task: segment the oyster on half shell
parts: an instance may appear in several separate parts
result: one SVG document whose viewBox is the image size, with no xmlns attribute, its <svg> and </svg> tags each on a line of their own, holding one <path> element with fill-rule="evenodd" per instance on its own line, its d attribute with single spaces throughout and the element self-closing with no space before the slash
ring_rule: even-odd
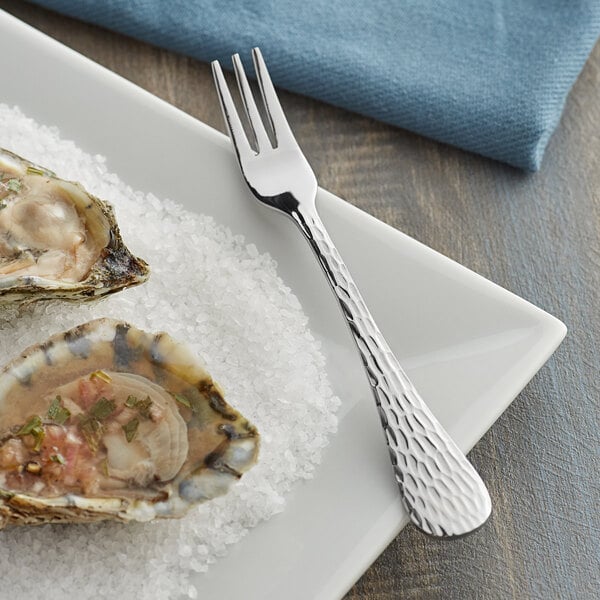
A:
<svg viewBox="0 0 600 600">
<path fill-rule="evenodd" d="M 223 494 L 257 461 L 259 437 L 255 427 L 224 401 L 221 391 L 187 348 L 165 333 L 149 334 L 121 321 L 99 319 L 54 336 L 42 344 L 30 348 L 0 372 L 0 526 L 66 522 L 90 522 L 111 519 L 125 521 L 181 516 L 192 506 Z"/>
<path fill-rule="evenodd" d="M 147 263 L 132 255 L 123 243 L 113 210 L 109 205 L 88 193 L 80 184 L 63 180 L 48 170 L 0 148 L 0 303 L 24 302 L 45 299 L 89 300 L 144 282 L 149 274 Z"/>
</svg>

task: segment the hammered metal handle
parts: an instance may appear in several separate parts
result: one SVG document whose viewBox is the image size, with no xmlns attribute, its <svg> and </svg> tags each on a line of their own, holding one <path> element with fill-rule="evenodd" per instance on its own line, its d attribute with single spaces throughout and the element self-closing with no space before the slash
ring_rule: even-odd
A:
<svg viewBox="0 0 600 600">
<path fill-rule="evenodd" d="M 427 534 L 447 538 L 460 536 L 475 530 L 485 523 L 491 512 L 491 502 L 487 489 L 476 471 L 430 411 L 405 373 L 379 330 L 347 268 L 334 245 L 316 211 L 298 208 L 290 214 L 311 245 L 335 293 L 359 350 L 375 399 L 388 446 L 395 476 L 406 508 L 413 523 Z"/>
<path fill-rule="evenodd" d="M 315 205 L 317 183 L 315 175 L 299 147 L 286 119 L 260 50 L 254 48 L 253 58 L 265 109 L 274 140 L 268 135 L 238 55 L 234 55 L 233 62 L 245 115 L 253 135 L 248 138 L 218 62 L 213 62 L 213 72 L 225 121 L 244 177 L 249 188 L 259 201 L 286 214 L 296 221 L 315 253 L 337 297 L 360 352 L 376 401 L 395 473 L 405 505 L 413 522 L 426 533 L 442 537 L 455 537 L 474 531 L 485 522 L 491 512 L 491 502 L 485 486 L 471 465 L 431 413 L 400 366 L 377 327 L 347 269 L 318 216 Z"/>
</svg>

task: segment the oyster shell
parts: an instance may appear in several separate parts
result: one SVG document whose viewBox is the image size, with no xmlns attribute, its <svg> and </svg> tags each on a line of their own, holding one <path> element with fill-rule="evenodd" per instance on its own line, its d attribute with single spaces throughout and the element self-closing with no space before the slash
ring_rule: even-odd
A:
<svg viewBox="0 0 600 600">
<path fill-rule="evenodd" d="M 46 299 L 89 300 L 144 282 L 149 274 L 147 263 L 131 254 L 122 241 L 113 210 L 109 205 L 88 193 L 80 184 L 63 180 L 48 170 L 0 148 L 0 303 L 19 302 Z"/>
<path fill-rule="evenodd" d="M 192 506 L 223 494 L 257 461 L 259 438 L 256 428 L 224 401 L 221 391 L 189 351 L 165 333 L 149 334 L 121 321 L 100 318 L 53 337 L 41 345 L 31 347 L 0 372 L 0 526 L 58 522 L 89 522 L 110 519 L 124 521 L 181 516 Z"/>
</svg>

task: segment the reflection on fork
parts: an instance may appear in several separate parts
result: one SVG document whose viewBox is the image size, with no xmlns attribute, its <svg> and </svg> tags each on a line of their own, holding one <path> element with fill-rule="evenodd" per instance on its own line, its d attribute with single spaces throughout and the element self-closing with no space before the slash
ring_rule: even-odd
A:
<svg viewBox="0 0 600 600">
<path fill-rule="evenodd" d="M 233 56 L 233 64 L 251 139 L 247 136 L 218 61 L 212 63 L 214 77 L 225 121 L 244 177 L 250 189 L 259 201 L 284 213 L 296 223 L 311 246 L 336 296 L 357 346 L 373 392 L 388 446 L 394 472 L 404 504 L 414 524 L 428 534 L 445 538 L 461 536 L 477 529 L 487 520 L 491 511 L 491 501 L 484 483 L 463 454 L 430 411 L 401 367 L 377 326 L 347 268 L 323 225 L 316 208 L 317 180 L 298 145 L 285 117 L 260 50 L 256 47 L 253 51 L 254 65 L 268 123 L 263 123 L 238 54 Z"/>
</svg>

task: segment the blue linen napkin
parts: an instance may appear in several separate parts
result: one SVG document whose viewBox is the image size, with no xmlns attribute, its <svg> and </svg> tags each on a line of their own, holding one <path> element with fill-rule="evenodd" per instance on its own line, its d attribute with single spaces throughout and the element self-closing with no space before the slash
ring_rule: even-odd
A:
<svg viewBox="0 0 600 600">
<path fill-rule="evenodd" d="M 527 170 L 538 170 L 548 141 L 559 120 L 567 95 L 600 33 L 600 2 L 596 0 L 169 0 L 35 0 L 38 4 L 205 61 L 218 59 L 228 68 L 232 54 L 239 51 L 249 69 L 250 48 L 260 45 L 275 83 L 280 86 Z"/>
</svg>

